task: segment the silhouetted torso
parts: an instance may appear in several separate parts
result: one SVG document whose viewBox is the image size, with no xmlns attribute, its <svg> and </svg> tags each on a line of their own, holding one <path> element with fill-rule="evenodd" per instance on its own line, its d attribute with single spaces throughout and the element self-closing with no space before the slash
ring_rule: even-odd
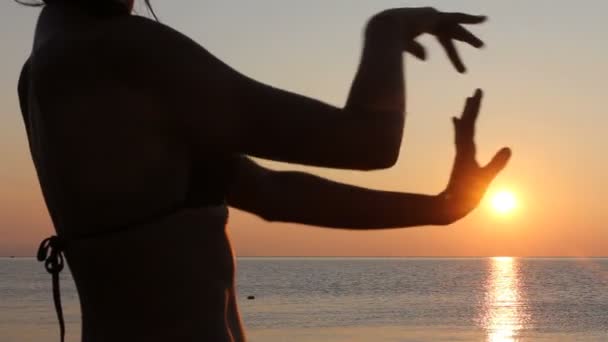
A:
<svg viewBox="0 0 608 342">
<path fill-rule="evenodd" d="M 183 341 L 229 340 L 229 333 L 225 319 L 226 293 L 232 285 L 233 262 L 229 243 L 224 228 L 227 212 L 223 199 L 231 158 L 212 151 L 206 156 L 195 157 L 175 124 L 169 108 L 160 107 L 141 91 L 146 81 L 131 73 L 129 66 L 137 62 L 114 45 L 112 40 L 121 35 L 121 21 L 131 20 L 128 16 L 106 19 L 90 18 L 81 13 L 66 13 L 45 9 L 41 17 L 32 54 L 21 74 L 19 93 L 32 154 L 46 202 L 58 233 L 68 240 L 66 255 L 79 291 L 83 315 L 83 338 L 87 341 L 168 341 L 179 331 Z"/>
</svg>

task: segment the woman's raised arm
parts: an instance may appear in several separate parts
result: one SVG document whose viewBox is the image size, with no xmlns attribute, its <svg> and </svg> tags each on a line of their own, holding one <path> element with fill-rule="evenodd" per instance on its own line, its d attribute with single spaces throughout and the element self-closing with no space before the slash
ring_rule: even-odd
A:
<svg viewBox="0 0 608 342">
<path fill-rule="evenodd" d="M 174 113 L 182 130 L 192 145 L 200 148 L 200 153 L 208 153 L 210 148 L 280 161 L 326 167 L 367 170 L 391 167 L 396 162 L 401 144 L 405 112 L 405 93 L 402 54 L 407 51 L 420 58 L 425 58 L 424 48 L 413 40 L 421 33 L 431 33 L 438 37 L 457 66 L 462 65 L 453 49 L 452 39 L 461 40 L 479 48 L 482 42 L 459 25 L 481 23 L 485 18 L 461 14 L 443 13 L 427 8 L 385 10 L 370 20 L 365 32 L 365 42 L 360 66 L 352 86 L 346 105 L 339 108 L 302 96 L 268 86 L 240 74 L 216 58 L 196 43 L 168 27 L 142 19 L 136 19 L 139 30 L 136 43 L 133 48 L 142 60 L 137 62 L 143 70 L 140 77 L 157 101 Z"/>
</svg>

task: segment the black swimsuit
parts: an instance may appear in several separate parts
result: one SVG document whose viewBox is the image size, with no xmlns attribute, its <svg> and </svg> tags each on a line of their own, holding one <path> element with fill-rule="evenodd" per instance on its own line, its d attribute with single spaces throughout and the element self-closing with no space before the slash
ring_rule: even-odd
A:
<svg viewBox="0 0 608 342">
<path fill-rule="evenodd" d="M 43 240 L 38 248 L 37 257 L 38 261 L 44 262 L 45 268 L 52 276 L 52 290 L 54 303 L 60 327 L 61 342 L 65 341 L 65 326 L 60 293 L 59 274 L 65 267 L 65 257 L 64 252 L 68 243 L 72 241 L 77 241 L 104 237 L 131 229 L 134 227 L 159 221 L 163 218 L 175 214 L 184 209 L 200 208 L 225 205 L 225 198 L 230 182 L 234 178 L 236 156 L 213 156 L 204 163 L 200 162 L 193 162 L 191 174 L 197 176 L 192 178 L 184 202 L 165 211 L 139 221 L 130 223 L 122 227 L 106 230 L 102 233 L 88 235 L 70 236 L 56 235 Z M 29 60 L 25 63 L 20 77 L 18 89 L 21 109 L 26 128 L 28 132 L 28 138 L 32 138 L 29 134 L 29 110 L 28 106 L 29 84 Z"/>
<path fill-rule="evenodd" d="M 44 263 L 45 268 L 52 277 L 52 294 L 56 312 L 60 328 L 60 341 L 64 342 L 65 338 L 65 324 L 61 301 L 59 274 L 65 267 L 65 257 L 64 253 L 66 249 L 67 245 L 70 241 L 80 241 L 90 239 L 100 238 L 132 229 L 132 227 L 152 223 L 160 220 L 160 219 L 176 213 L 186 207 L 181 207 L 158 216 L 145 220 L 140 223 L 131 224 L 125 227 L 97 234 L 79 236 L 67 238 L 63 236 L 55 235 L 45 239 L 40 244 L 37 254 L 37 260 Z"/>
</svg>

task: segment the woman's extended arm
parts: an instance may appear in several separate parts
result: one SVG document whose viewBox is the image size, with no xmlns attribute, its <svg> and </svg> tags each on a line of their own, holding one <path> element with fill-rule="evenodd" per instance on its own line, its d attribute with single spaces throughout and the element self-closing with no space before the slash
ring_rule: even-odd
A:
<svg viewBox="0 0 608 342">
<path fill-rule="evenodd" d="M 468 99 L 462 118 L 455 119 L 456 137 L 456 155 L 451 178 L 447 189 L 439 195 L 433 196 L 372 190 L 338 183 L 305 173 L 295 172 L 277 172 L 266 169 L 245 158 L 241 160 L 236 179 L 228 198 L 230 205 L 256 214 L 269 221 L 292 222 L 325 227 L 363 229 L 397 228 L 427 225 L 444 225 L 449 224 L 465 216 L 477 206 L 489 184 L 505 166 L 511 156 L 508 149 L 501 150 L 486 167 L 480 167 L 475 158 L 474 127 L 482 96 L 481 90 L 473 97 Z"/>
<path fill-rule="evenodd" d="M 268 221 L 289 222 L 323 227 L 353 229 L 371 229 L 394 228 L 442 224 L 445 220 L 439 215 L 441 200 L 439 196 L 431 196 L 373 190 L 335 182 L 303 172 L 280 172 L 268 170 L 244 158 L 240 165 L 238 181 L 233 184 L 234 191 L 228 197 L 229 205 L 255 214 Z"/>
<path fill-rule="evenodd" d="M 210 147 L 275 160 L 326 167 L 354 169 L 374 169 L 390 167 L 395 163 L 400 149 L 404 121 L 405 97 L 402 52 L 408 51 L 420 58 L 424 58 L 424 49 L 413 39 L 423 33 L 431 33 L 453 49 L 452 39 L 461 40 L 479 48 L 482 42 L 459 25 L 481 23 L 484 17 L 439 12 L 429 8 L 387 10 L 371 19 L 366 29 L 365 41 L 361 63 L 344 108 L 337 108 L 315 100 L 267 86 L 244 76 L 226 65 L 188 38 L 164 26 L 140 20 L 135 29 L 123 30 L 138 35 L 132 50 L 142 57 L 137 62 L 142 72 L 138 77 L 150 91 L 153 99 L 175 114 L 192 145 L 201 147 L 201 153 L 207 153 Z M 453 60 L 458 55 L 450 54 Z"/>
</svg>

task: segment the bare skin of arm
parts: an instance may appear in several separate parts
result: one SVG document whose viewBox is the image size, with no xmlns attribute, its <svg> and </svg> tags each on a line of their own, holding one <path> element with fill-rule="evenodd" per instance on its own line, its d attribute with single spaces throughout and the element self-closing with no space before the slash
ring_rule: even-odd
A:
<svg viewBox="0 0 608 342">
<path fill-rule="evenodd" d="M 224 64 L 193 41 L 167 27 L 141 18 L 129 21 L 127 28 L 120 28 L 121 32 L 130 32 L 138 37 L 154 35 L 155 41 L 132 44 L 130 37 L 124 49 L 137 45 L 136 55 L 143 56 L 138 79 L 145 79 L 161 103 L 173 112 L 189 143 L 205 152 L 212 148 L 221 153 L 236 153 L 280 161 L 325 167 L 366 170 L 390 167 L 396 162 L 401 145 L 405 115 L 405 89 L 403 77 L 403 52 L 410 52 L 419 58 L 425 58 L 424 48 L 413 40 L 422 33 L 434 34 L 444 45 L 455 65 L 462 64 L 453 50 L 452 40 L 461 40 L 479 48 L 483 43 L 460 25 L 482 23 L 485 18 L 463 14 L 444 13 L 431 9 L 397 9 L 383 12 L 371 19 L 365 31 L 365 41 L 361 63 L 345 106 L 341 109 L 312 99 L 268 86 L 246 77 Z M 201 94 L 205 94 L 205 101 L 201 103 Z"/>
<path fill-rule="evenodd" d="M 464 217 L 476 207 L 493 179 L 506 166 L 511 154 L 509 149 L 502 149 L 486 167 L 480 167 L 475 156 L 474 128 L 481 104 L 482 92 L 478 90 L 475 95 L 468 99 L 461 118 L 454 118 L 456 134 L 456 155 L 449 183 L 445 191 L 438 195 L 424 195 L 372 190 L 339 183 L 301 172 L 277 172 L 266 169 L 245 158 L 241 160 L 236 181 L 228 197 L 230 205 L 258 215 L 269 221 L 291 222 L 325 227 L 353 229 L 375 229 L 398 228 L 429 225 L 445 225 L 450 224 Z"/>
</svg>

